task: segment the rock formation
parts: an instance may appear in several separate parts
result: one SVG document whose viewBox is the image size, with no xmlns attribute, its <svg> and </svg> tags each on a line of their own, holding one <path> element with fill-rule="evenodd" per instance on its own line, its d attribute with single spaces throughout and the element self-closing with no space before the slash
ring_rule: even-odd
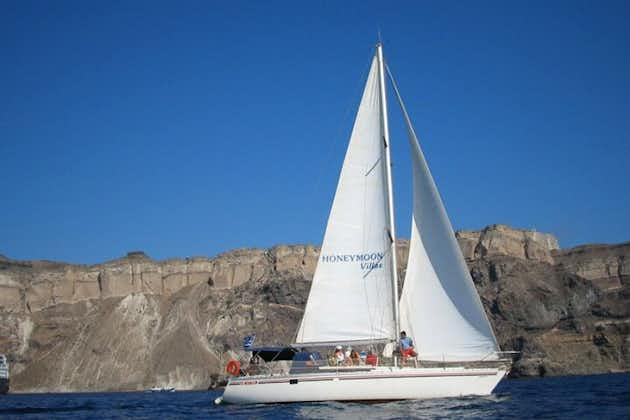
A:
<svg viewBox="0 0 630 420">
<path fill-rule="evenodd" d="M 16 261 L 0 257 L 0 352 L 10 356 L 13 391 L 136 390 L 162 384 L 182 389 L 206 388 L 215 376 L 222 374 L 226 360 L 240 352 L 240 339 L 255 330 L 258 343 L 283 344 L 291 340 L 304 308 L 319 251 L 315 246 L 296 246 L 235 250 L 212 258 L 201 257 L 155 261 L 141 252 L 130 252 L 126 257 L 97 265 L 75 265 L 43 261 Z M 457 238 L 503 349 L 521 351 L 512 374 L 529 375 L 596 373 L 630 369 L 630 243 L 615 245 L 588 245 L 561 251 L 553 235 L 494 225 L 479 231 L 458 231 Z M 401 275 L 407 260 L 408 243 L 400 240 L 398 248 Z"/>
</svg>

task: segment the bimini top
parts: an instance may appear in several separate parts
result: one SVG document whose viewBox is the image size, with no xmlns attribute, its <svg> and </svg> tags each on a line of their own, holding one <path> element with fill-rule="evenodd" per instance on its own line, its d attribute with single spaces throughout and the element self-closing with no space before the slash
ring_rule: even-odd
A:
<svg viewBox="0 0 630 420">
<path fill-rule="evenodd" d="M 289 361 L 293 360 L 295 354 L 299 352 L 299 350 L 293 347 L 252 347 L 244 349 L 252 352 L 252 356 L 258 356 L 266 362 L 277 361 Z"/>
</svg>

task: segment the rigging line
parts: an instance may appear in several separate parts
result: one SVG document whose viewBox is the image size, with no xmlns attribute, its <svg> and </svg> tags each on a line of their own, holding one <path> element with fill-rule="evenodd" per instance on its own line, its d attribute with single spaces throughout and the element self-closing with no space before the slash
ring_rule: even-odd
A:
<svg viewBox="0 0 630 420">
<path fill-rule="evenodd" d="M 405 121 L 407 130 L 409 137 L 414 138 L 419 143 L 414 129 L 411 123 L 411 121 L 403 102 L 402 97 L 399 90 L 389 66 L 385 63 L 385 68 L 388 75 L 397 98 L 398 102 L 403 114 L 403 117 Z"/>
</svg>

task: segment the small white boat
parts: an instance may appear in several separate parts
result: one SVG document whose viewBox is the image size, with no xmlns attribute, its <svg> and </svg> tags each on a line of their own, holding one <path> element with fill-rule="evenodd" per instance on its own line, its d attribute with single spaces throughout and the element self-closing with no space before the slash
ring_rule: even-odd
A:
<svg viewBox="0 0 630 420">
<path fill-rule="evenodd" d="M 10 382 L 9 369 L 9 365 L 6 357 L 4 354 L 0 354 L 0 394 L 5 394 L 9 392 Z"/>
<path fill-rule="evenodd" d="M 413 210 L 409 257 L 403 289 L 399 299 L 396 254 L 389 129 L 385 78 L 386 74 L 382 44 L 377 44 L 341 172 L 305 311 L 292 346 L 277 351 L 252 349 L 254 354 L 267 361 L 286 360 L 287 369 L 274 369 L 264 365 L 245 375 L 235 360 L 227 368 L 232 374 L 222 397 L 216 400 L 231 403 L 266 403 L 337 400 L 343 401 L 419 399 L 489 394 L 509 371 L 511 360 L 502 359 L 498 344 L 456 240 L 449 220 L 399 92 L 388 68 L 387 73 L 396 94 L 408 132 L 413 174 Z M 401 328 L 416 340 L 417 359 L 403 361 L 397 352 L 387 354 L 369 365 L 362 360 L 355 366 L 334 366 L 314 356 L 316 350 L 341 345 L 381 351 L 386 343 L 397 344 Z M 293 356 L 300 348 L 312 356 L 310 362 L 297 362 Z"/>
<path fill-rule="evenodd" d="M 173 387 L 163 387 L 155 386 L 157 387 L 153 387 L 146 391 L 149 392 L 175 392 L 175 388 Z"/>
</svg>

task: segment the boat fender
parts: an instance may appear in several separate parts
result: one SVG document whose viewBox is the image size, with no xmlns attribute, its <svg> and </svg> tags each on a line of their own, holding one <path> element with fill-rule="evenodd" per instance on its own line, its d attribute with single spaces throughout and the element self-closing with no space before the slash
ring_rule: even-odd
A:
<svg viewBox="0 0 630 420">
<path fill-rule="evenodd" d="M 238 361 L 234 359 L 232 359 L 227 363 L 226 370 L 227 373 L 233 376 L 238 376 L 238 375 L 240 371 L 240 365 Z"/>
</svg>

